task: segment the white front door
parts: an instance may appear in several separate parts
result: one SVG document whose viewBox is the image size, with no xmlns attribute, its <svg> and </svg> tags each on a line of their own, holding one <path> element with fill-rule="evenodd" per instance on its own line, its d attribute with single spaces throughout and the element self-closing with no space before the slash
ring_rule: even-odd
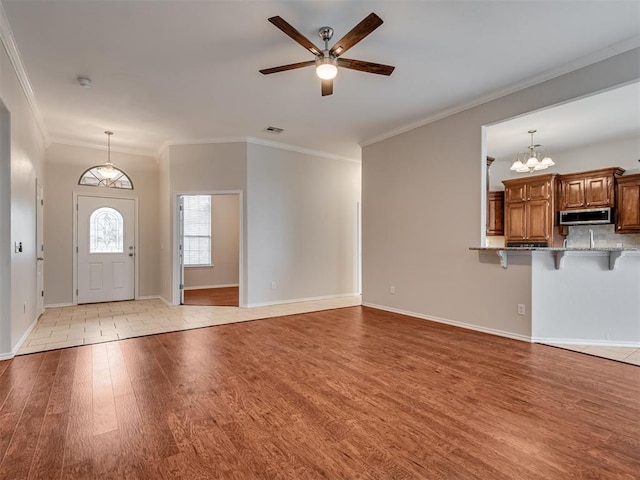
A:
<svg viewBox="0 0 640 480">
<path fill-rule="evenodd" d="M 83 196 L 78 195 L 77 202 L 77 304 L 127 300 L 133 299 L 135 294 L 135 201 L 132 199 Z"/>
</svg>

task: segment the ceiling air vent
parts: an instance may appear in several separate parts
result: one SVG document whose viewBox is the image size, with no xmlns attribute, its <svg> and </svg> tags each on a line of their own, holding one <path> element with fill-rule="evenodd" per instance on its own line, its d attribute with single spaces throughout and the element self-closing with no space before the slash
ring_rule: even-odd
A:
<svg viewBox="0 0 640 480">
<path fill-rule="evenodd" d="M 272 126 L 268 126 L 265 130 L 267 132 L 278 135 L 284 131 L 284 129 L 277 127 Z"/>
</svg>

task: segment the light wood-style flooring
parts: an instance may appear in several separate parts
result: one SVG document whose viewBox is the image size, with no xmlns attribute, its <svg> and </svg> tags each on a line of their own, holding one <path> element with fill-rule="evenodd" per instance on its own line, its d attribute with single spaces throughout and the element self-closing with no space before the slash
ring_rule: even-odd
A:
<svg viewBox="0 0 640 480">
<path fill-rule="evenodd" d="M 214 306 L 226 306 L 239 307 L 239 287 L 221 287 L 219 288 L 214 288 L 187 290 L 184 291 L 184 304 L 187 305 Z"/>
<path fill-rule="evenodd" d="M 640 371 L 638 367 L 539 344 L 530 344 L 362 307 L 354 307 L 155 335 L 20 356 L 0 363 L 0 475 L 1 479 L 55 478 L 316 479 L 636 479 L 640 470 Z"/>
</svg>

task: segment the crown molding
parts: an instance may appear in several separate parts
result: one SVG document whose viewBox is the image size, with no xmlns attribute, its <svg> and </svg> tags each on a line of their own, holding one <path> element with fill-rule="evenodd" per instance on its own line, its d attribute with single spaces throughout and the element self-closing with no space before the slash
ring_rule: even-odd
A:
<svg viewBox="0 0 640 480">
<path fill-rule="evenodd" d="M 360 160 L 311 149 L 301 147 L 284 143 L 272 141 L 250 136 L 243 137 L 209 138 L 205 139 L 178 141 L 168 141 L 163 143 L 154 156 L 158 159 L 165 151 L 169 146 L 192 145 L 220 144 L 227 143 L 244 143 L 271 147 L 291 151 L 308 155 L 312 155 L 324 158 L 346 161 L 360 163 Z"/>
<path fill-rule="evenodd" d="M 55 144 L 85 148 L 104 151 L 106 152 L 108 149 L 106 145 L 80 141 L 80 140 L 69 139 L 60 137 L 51 137 L 47 146 Z M 123 148 L 111 145 L 111 152 L 121 153 L 125 154 L 149 157 L 154 158 L 154 152 L 151 150 Z"/>
<path fill-rule="evenodd" d="M 154 156 L 158 161 L 162 154 L 171 146 L 198 145 L 232 143 L 246 143 L 246 137 L 222 137 L 220 138 L 213 138 L 189 140 L 177 140 L 165 141 L 158 149 L 155 153 Z"/>
<path fill-rule="evenodd" d="M 39 129 L 44 141 L 45 146 L 50 144 L 50 140 L 46 130 L 41 112 L 37 104 L 34 93 L 17 46 L 5 11 L 2 3 L 0 0 L 0 39 L 6 51 L 27 101 L 34 116 Z"/>
<path fill-rule="evenodd" d="M 247 143 L 264 146 L 272 147 L 304 154 L 316 156 L 324 158 L 345 161 L 360 163 L 360 160 L 320 151 L 283 143 L 263 139 L 254 137 L 247 137 Z"/>
<path fill-rule="evenodd" d="M 635 36 L 612 45 L 591 54 L 586 55 L 556 68 L 546 71 L 522 81 L 473 100 L 469 102 L 454 106 L 436 113 L 419 121 L 408 124 L 366 140 L 360 143 L 360 147 L 365 147 L 407 132 L 475 107 L 533 86 L 569 73 L 626 52 L 640 47 L 640 36 Z"/>
</svg>

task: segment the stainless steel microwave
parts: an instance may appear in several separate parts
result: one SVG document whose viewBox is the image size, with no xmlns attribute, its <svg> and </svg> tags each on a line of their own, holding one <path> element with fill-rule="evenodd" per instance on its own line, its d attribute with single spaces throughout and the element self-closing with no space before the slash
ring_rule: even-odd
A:
<svg viewBox="0 0 640 480">
<path fill-rule="evenodd" d="M 577 225 L 600 224 L 610 224 L 614 221 L 612 208 L 606 207 L 608 208 L 591 209 L 575 210 L 559 211 L 559 225 Z"/>
</svg>

